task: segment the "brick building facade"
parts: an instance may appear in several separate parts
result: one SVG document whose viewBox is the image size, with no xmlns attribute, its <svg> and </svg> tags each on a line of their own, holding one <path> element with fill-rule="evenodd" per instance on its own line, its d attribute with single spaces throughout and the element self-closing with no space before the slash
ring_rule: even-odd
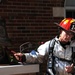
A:
<svg viewBox="0 0 75 75">
<path fill-rule="evenodd" d="M 59 13 L 63 10 L 61 9 L 59 10 L 61 11 L 56 11 L 57 8 L 62 8 L 64 7 L 64 0 L 2 0 L 0 4 L 0 18 L 5 20 L 6 21 L 6 25 L 8 36 L 11 40 L 13 44 L 12 43 L 11 49 L 15 49 L 13 50 L 18 51 L 19 49 L 19 47 L 22 43 L 27 42 L 35 43 L 43 41 L 44 42 L 51 39 L 57 35 L 58 34 L 58 30 L 56 24 L 55 26 L 54 22 L 60 22 L 60 20 L 62 20 L 64 16 L 62 15 L 64 14 L 60 14 L 59 16 Z M 42 66 L 43 70 L 42 71 L 43 73 L 45 66 Z"/>
</svg>

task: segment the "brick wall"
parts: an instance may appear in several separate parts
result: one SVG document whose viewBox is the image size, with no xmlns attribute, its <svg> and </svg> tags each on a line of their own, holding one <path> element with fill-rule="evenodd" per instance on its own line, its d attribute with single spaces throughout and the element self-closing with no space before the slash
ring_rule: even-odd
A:
<svg viewBox="0 0 75 75">
<path fill-rule="evenodd" d="M 19 47 L 22 43 L 27 42 L 28 42 L 28 41 L 33 43 L 36 42 L 36 43 L 40 41 L 44 41 L 44 42 L 51 39 L 57 35 L 57 26 L 52 23 L 57 22 L 58 22 L 64 17 L 53 17 L 53 14 L 52 7 L 63 7 L 64 3 L 64 0 L 2 0 L 2 2 L 0 4 L 0 18 L 2 18 L 6 20 L 6 22 L 7 32 L 9 37 L 12 41 L 13 45 L 12 44 L 11 48 L 17 51 L 19 50 Z"/>
<path fill-rule="evenodd" d="M 61 7 L 63 6 L 63 2 L 65 1 L 61 0 L 2 0 L 2 2 L 0 4 L 0 17 L 6 20 L 6 22 L 7 32 L 9 37 L 12 41 L 13 43 L 12 48 L 16 48 L 18 50 L 20 45 L 23 43 L 28 41 L 31 42 L 46 41 L 52 39 L 57 33 L 56 25 L 52 24 L 55 22 L 59 22 L 61 19 L 60 17 L 54 18 L 53 16 L 52 7 L 59 6 L 57 7 Z"/>
</svg>

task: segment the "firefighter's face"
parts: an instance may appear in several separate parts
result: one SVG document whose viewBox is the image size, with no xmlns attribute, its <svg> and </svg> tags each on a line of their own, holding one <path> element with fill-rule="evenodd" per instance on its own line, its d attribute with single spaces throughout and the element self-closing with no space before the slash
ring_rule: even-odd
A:
<svg viewBox="0 0 75 75">
<path fill-rule="evenodd" d="M 74 35 L 70 32 L 64 31 L 66 30 L 61 30 L 60 37 L 59 35 L 59 40 L 62 42 L 66 42 L 70 41 L 73 36 Z"/>
</svg>

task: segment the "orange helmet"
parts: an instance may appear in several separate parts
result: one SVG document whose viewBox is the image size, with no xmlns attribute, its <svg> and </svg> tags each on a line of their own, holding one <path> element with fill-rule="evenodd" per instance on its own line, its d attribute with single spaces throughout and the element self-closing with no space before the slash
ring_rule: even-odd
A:
<svg viewBox="0 0 75 75">
<path fill-rule="evenodd" d="M 60 23 L 61 24 L 56 23 L 59 27 L 67 31 L 71 31 L 71 32 L 75 33 L 75 19 L 73 18 L 67 18 L 63 19 Z"/>
</svg>

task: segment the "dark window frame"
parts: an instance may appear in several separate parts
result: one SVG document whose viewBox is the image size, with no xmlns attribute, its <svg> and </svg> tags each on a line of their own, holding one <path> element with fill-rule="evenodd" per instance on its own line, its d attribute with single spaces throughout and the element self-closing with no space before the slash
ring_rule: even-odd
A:
<svg viewBox="0 0 75 75">
<path fill-rule="evenodd" d="M 65 0 L 64 5 L 64 10 L 65 8 L 64 12 L 65 14 L 64 16 L 65 18 L 68 17 L 66 18 L 70 17 L 75 18 L 75 3 L 74 2 L 75 0 Z M 73 5 L 72 6 L 72 4 L 73 4 Z"/>
</svg>

